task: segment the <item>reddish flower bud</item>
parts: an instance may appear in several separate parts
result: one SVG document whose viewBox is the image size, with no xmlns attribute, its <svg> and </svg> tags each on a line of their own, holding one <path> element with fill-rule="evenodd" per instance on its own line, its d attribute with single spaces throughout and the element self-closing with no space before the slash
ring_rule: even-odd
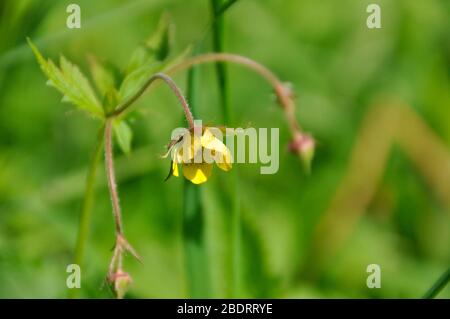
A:
<svg viewBox="0 0 450 319">
<path fill-rule="evenodd" d="M 132 280 L 131 276 L 127 273 L 120 270 L 118 270 L 118 271 L 112 274 L 110 274 L 108 279 L 109 281 L 113 286 L 115 292 L 118 299 L 122 299 L 127 291 L 129 286 L 132 282 Z"/>
<path fill-rule="evenodd" d="M 310 173 L 312 161 L 314 156 L 315 148 L 315 142 L 311 135 L 305 134 L 297 133 L 293 139 L 288 146 L 289 151 L 300 156 L 305 169 L 308 174 Z"/>
</svg>

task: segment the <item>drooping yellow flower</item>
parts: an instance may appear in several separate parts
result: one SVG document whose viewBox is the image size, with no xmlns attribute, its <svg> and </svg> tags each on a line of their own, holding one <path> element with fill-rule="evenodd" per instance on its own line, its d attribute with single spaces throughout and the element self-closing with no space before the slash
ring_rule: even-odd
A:
<svg viewBox="0 0 450 319">
<path fill-rule="evenodd" d="M 181 165 L 183 176 L 195 184 L 201 184 L 207 181 L 211 174 L 214 162 L 220 168 L 225 171 L 231 170 L 232 166 L 232 160 L 230 151 L 224 143 L 213 134 L 214 128 L 202 127 L 201 134 L 195 134 L 193 130 L 188 131 L 175 142 L 170 148 L 171 156 L 172 160 L 171 167 L 168 178 L 173 175 L 179 177 L 179 169 L 178 165 Z"/>
</svg>

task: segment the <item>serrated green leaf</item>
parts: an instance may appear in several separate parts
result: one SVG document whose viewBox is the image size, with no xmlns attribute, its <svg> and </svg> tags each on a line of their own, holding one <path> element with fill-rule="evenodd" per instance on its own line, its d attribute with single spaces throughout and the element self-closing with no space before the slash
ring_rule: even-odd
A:
<svg viewBox="0 0 450 319">
<path fill-rule="evenodd" d="M 73 64 L 61 55 L 60 62 L 60 69 L 50 60 L 46 61 L 40 52 L 30 39 L 27 39 L 28 43 L 36 57 L 39 64 L 44 73 L 49 79 L 47 84 L 57 89 L 64 95 L 63 100 L 65 102 L 70 102 L 81 109 L 86 111 L 93 116 L 103 118 L 104 114 L 101 106 L 89 82 L 76 65 Z"/>
<path fill-rule="evenodd" d="M 125 154 L 129 154 L 131 150 L 132 136 L 133 138 L 132 130 L 124 120 L 115 120 L 114 123 L 113 127 L 116 140 L 118 144 L 121 149 Z"/>
</svg>

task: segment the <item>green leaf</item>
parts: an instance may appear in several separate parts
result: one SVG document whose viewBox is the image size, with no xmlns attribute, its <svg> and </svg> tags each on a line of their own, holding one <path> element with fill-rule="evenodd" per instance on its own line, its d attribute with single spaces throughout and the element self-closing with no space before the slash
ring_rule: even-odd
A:
<svg viewBox="0 0 450 319">
<path fill-rule="evenodd" d="M 119 92 L 120 101 L 124 100 L 135 94 L 144 84 L 148 80 L 150 76 L 158 72 L 158 70 L 161 70 L 161 62 L 151 62 L 141 66 L 125 77 L 120 87 Z"/>
<path fill-rule="evenodd" d="M 119 92 L 119 102 L 125 100 L 136 93 L 145 83 L 152 75 L 159 72 L 163 72 L 167 69 L 189 56 L 191 51 L 191 47 L 188 47 L 180 54 L 169 59 L 167 59 L 163 62 L 159 61 L 152 61 L 145 64 L 141 66 L 125 77 L 120 87 Z"/>
<path fill-rule="evenodd" d="M 187 46 L 182 52 L 167 59 L 162 63 L 162 67 L 161 72 L 163 72 L 168 69 L 177 64 L 183 60 L 191 55 L 192 51 L 192 46 Z"/>
<path fill-rule="evenodd" d="M 146 46 L 151 52 L 157 60 L 162 61 L 166 59 L 169 56 L 172 43 L 173 43 L 173 27 L 170 20 L 170 16 L 166 13 L 162 15 L 162 16 L 158 24 L 157 30 L 152 35 L 146 42 Z"/>
<path fill-rule="evenodd" d="M 156 31 L 140 46 L 134 51 L 126 68 L 125 74 L 128 75 L 145 66 L 159 61 L 160 62 L 166 60 L 169 56 L 173 41 L 173 28 L 168 14 L 163 14 L 158 24 Z"/>
<path fill-rule="evenodd" d="M 149 52 L 146 47 L 140 46 L 133 52 L 125 72 L 126 76 L 132 73 L 136 70 L 150 62 L 154 62 L 155 60 L 150 56 Z"/>
<path fill-rule="evenodd" d="M 242 219 L 242 231 L 241 233 L 242 237 L 241 241 L 242 249 L 240 253 L 240 266 L 242 269 L 242 274 L 234 280 L 238 280 L 238 293 L 245 293 L 245 298 L 267 298 L 274 295 L 274 287 L 277 287 L 279 284 L 276 277 L 271 272 L 268 266 L 261 233 L 258 229 L 255 221 L 247 217 Z M 254 267 L 255 263 L 259 267 Z M 246 214 L 241 215 L 246 216 Z"/>
<path fill-rule="evenodd" d="M 119 102 L 123 101 L 132 96 L 139 90 L 152 75 L 158 72 L 162 72 L 166 69 L 190 55 L 191 50 L 190 46 L 180 54 L 175 56 L 170 56 L 171 46 L 173 39 L 173 28 L 168 15 L 164 14 L 161 18 L 155 32 L 146 40 L 144 44 L 139 47 L 134 51 L 126 69 L 124 78 L 118 91 L 120 97 Z"/>
<path fill-rule="evenodd" d="M 103 107 L 106 115 L 114 111 L 117 106 L 119 102 L 119 95 L 118 91 L 114 88 L 110 88 L 105 94 L 103 100 Z"/>
<path fill-rule="evenodd" d="M 89 56 L 88 62 L 89 60 L 90 69 L 95 85 L 102 96 L 104 96 L 113 89 L 120 83 L 120 72 L 115 66 L 110 63 L 102 63 L 97 60 L 94 56 Z"/>
<path fill-rule="evenodd" d="M 27 39 L 29 45 L 34 53 L 39 64 L 44 73 L 49 78 L 47 84 L 54 87 L 64 95 L 62 101 L 71 103 L 86 111 L 93 116 L 103 118 L 104 114 L 101 106 L 88 80 L 82 73 L 77 66 L 68 61 L 64 56 L 61 56 L 60 61 L 60 69 L 50 60 L 46 61 L 35 45 L 31 41 L 30 39 Z"/>
<path fill-rule="evenodd" d="M 128 125 L 124 120 L 115 120 L 114 123 L 113 128 L 115 136 L 119 146 L 121 149 L 125 154 L 129 154 L 131 150 L 131 144 L 133 135 L 131 129 Z"/>
</svg>

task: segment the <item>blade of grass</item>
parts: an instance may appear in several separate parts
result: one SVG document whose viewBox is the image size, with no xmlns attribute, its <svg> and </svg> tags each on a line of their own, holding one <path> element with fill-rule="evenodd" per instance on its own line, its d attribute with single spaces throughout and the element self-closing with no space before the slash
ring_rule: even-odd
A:
<svg viewBox="0 0 450 319">
<path fill-rule="evenodd" d="M 232 245 L 232 288 L 231 297 L 236 299 L 240 295 L 241 279 L 242 278 L 241 273 L 241 221 L 240 182 L 239 184 L 239 171 L 235 168 L 233 175 L 233 181 L 234 195 L 232 211 L 232 223 L 231 227 Z"/>
<path fill-rule="evenodd" d="M 232 286 L 231 287 L 231 298 L 237 298 L 239 293 L 240 279 L 240 259 L 241 249 L 240 244 L 241 228 L 241 224 L 239 192 L 239 178 L 237 168 L 233 169 L 232 201 L 231 240 L 231 262 L 230 269 Z M 224 31 L 224 14 L 237 0 L 226 1 L 218 0 L 210 0 L 212 17 L 213 22 L 212 27 L 212 39 L 213 51 L 219 53 L 223 52 L 225 44 Z M 216 74 L 223 119 L 226 126 L 229 126 L 231 122 L 231 116 L 228 89 L 228 77 L 225 63 L 219 62 L 216 65 Z"/>
<path fill-rule="evenodd" d="M 440 291 L 450 282 L 450 267 L 449 267 L 444 274 L 441 275 L 441 276 L 434 284 L 426 293 L 423 297 L 423 299 L 431 299 L 435 298 Z"/>
<path fill-rule="evenodd" d="M 184 190 L 183 215 L 183 240 L 185 259 L 188 295 L 192 298 L 206 298 L 210 297 L 210 280 L 208 264 L 206 241 L 204 239 L 205 230 L 204 213 L 201 197 L 201 188 L 185 179 Z M 187 97 L 194 117 L 196 113 L 197 79 L 197 68 L 192 68 L 188 74 L 188 80 Z"/>
<path fill-rule="evenodd" d="M 215 14 L 211 15 L 211 19 L 209 21 L 206 25 L 202 34 L 196 42 L 194 43 L 193 50 L 199 53 L 202 51 L 201 49 L 205 42 L 209 33 L 214 27 L 217 21 L 217 18 L 219 18 L 237 2 L 237 0 L 229 0 L 217 8 L 217 10 Z"/>
<path fill-rule="evenodd" d="M 216 16 L 220 16 L 226 12 L 230 7 L 238 1 L 239 0 L 228 0 L 228 1 L 221 5 L 216 12 Z"/>
<path fill-rule="evenodd" d="M 210 273 L 208 267 L 207 248 L 204 239 L 204 212 L 201 200 L 201 188 L 185 180 L 184 189 L 183 218 L 183 241 L 185 257 L 188 295 L 193 298 L 206 298 L 211 296 L 210 287 Z M 188 73 L 187 90 L 187 95 L 193 115 L 196 116 L 197 78 L 197 70 L 194 66 Z M 193 54 L 198 54 L 202 49 L 205 39 L 210 27 L 215 29 L 216 23 L 216 18 L 220 17 L 236 0 L 230 0 L 223 6 L 217 8 L 218 15 L 214 14 L 211 24 L 207 27 L 203 37 L 201 37 L 194 47 Z M 226 96 L 221 93 L 222 109 L 228 108 L 228 102 Z M 225 76 L 222 84 L 224 88 L 228 87 Z M 227 122 L 229 113 L 224 111 L 224 118 Z M 218 68 L 225 74 L 223 66 Z M 226 90 L 222 91 L 226 93 Z"/>
<path fill-rule="evenodd" d="M 221 10 L 222 0 L 211 0 L 211 9 L 214 23 L 212 27 L 212 33 L 213 51 L 219 53 L 224 51 L 224 16 L 221 14 L 219 14 L 219 10 Z M 225 124 L 229 124 L 230 120 L 230 114 L 228 96 L 228 80 L 225 63 L 219 61 L 216 65 L 216 73 L 219 91 L 220 99 L 220 103 L 222 110 L 224 120 Z"/>
<path fill-rule="evenodd" d="M 103 141 L 103 127 L 101 127 L 99 131 L 97 139 L 90 163 L 86 179 L 84 198 L 81 209 L 79 225 L 76 242 L 74 263 L 82 267 L 85 251 L 86 244 L 89 236 L 90 223 L 95 191 L 95 183 L 98 167 L 102 157 Z M 68 292 L 68 298 L 76 298 L 79 293 L 79 289 L 70 289 Z"/>
</svg>

